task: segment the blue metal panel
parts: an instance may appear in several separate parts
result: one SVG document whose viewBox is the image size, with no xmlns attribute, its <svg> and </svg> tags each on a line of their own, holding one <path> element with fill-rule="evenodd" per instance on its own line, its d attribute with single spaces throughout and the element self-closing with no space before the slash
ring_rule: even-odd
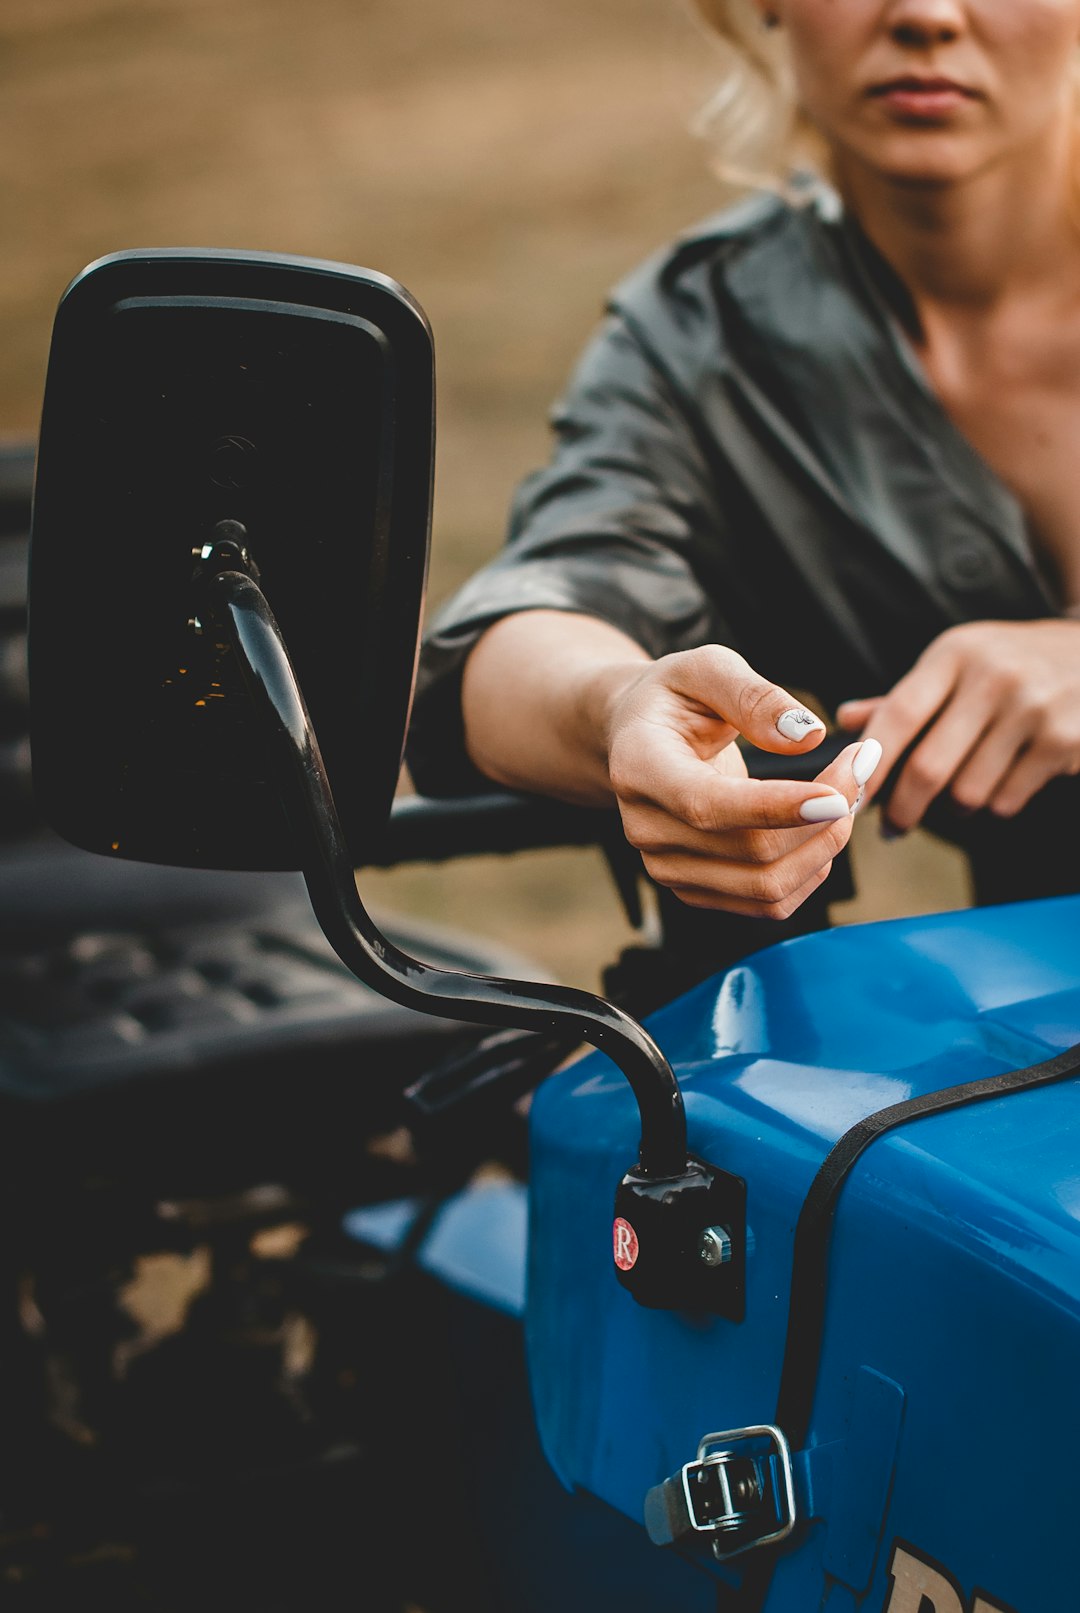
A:
<svg viewBox="0 0 1080 1613">
<path fill-rule="evenodd" d="M 525 1371 L 520 1324 L 525 1278 L 525 1194 L 516 1182 L 475 1183 L 440 1206 L 417 1251 L 416 1264 L 432 1281 L 389 1286 L 377 1315 L 383 1325 L 430 1341 L 421 1372 L 392 1360 L 381 1367 L 381 1383 L 395 1408 L 393 1441 L 440 1464 L 446 1459 L 436 1518 L 424 1516 L 423 1549 L 438 1560 L 439 1605 L 511 1610 L 515 1613 L 625 1613 L 715 1613 L 715 1591 L 708 1576 L 679 1557 L 656 1552 L 633 1522 L 592 1498 L 567 1494 L 551 1474 L 536 1439 Z M 401 1251 L 428 1205 L 410 1198 L 355 1209 L 344 1216 L 344 1231 L 363 1244 L 388 1254 Z M 400 1473 L 395 1457 L 383 1472 Z"/>
<path fill-rule="evenodd" d="M 830 1146 L 858 1119 L 904 1098 L 1038 1061 L 1080 1039 L 1080 898 L 832 931 L 786 944 L 754 958 L 657 1015 L 650 1024 L 684 1084 L 693 1151 L 748 1180 L 747 1320 L 741 1325 L 641 1310 L 617 1285 L 610 1270 L 609 1231 L 614 1184 L 636 1153 L 636 1111 L 621 1076 L 597 1054 L 547 1083 L 534 1103 L 527 1333 L 541 1441 L 561 1478 L 637 1518 L 645 1491 L 687 1461 L 705 1431 L 771 1420 L 784 1341 L 794 1225 L 808 1186 Z M 865 1606 L 876 1611 L 885 1604 L 889 1543 L 898 1536 L 946 1563 L 967 1595 L 981 1585 L 992 1600 L 1034 1613 L 1059 1607 L 1069 1576 L 1073 1456 L 1080 1433 L 1076 1364 L 1080 1356 L 1080 1088 L 1069 1082 L 919 1121 L 876 1142 L 857 1164 L 842 1196 L 834 1234 L 824 1352 L 810 1443 L 838 1441 L 858 1434 L 854 1387 L 864 1366 L 899 1386 L 906 1399 L 897 1466 Z M 833 1514 L 781 1563 L 768 1607 L 781 1613 L 855 1605 L 861 1585 L 844 1590 L 825 1575 L 849 1576 L 842 1487 L 834 1487 Z"/>
<path fill-rule="evenodd" d="M 894 1474 L 905 1407 L 905 1395 L 897 1383 L 863 1367 L 856 1375 L 848 1439 L 833 1458 L 832 1488 L 821 1509 L 830 1520 L 824 1544 L 822 1567 L 829 1577 L 859 1595 L 864 1594 L 871 1581 Z"/>
<path fill-rule="evenodd" d="M 453 1196 L 440 1206 L 415 1255 L 418 1267 L 456 1291 L 514 1317 L 521 1317 L 525 1304 L 525 1261 L 527 1213 L 525 1189 L 516 1182 L 482 1182 Z M 422 1200 L 409 1198 L 356 1208 L 345 1215 L 342 1228 L 351 1237 L 387 1253 L 401 1248 L 424 1205 Z"/>
</svg>

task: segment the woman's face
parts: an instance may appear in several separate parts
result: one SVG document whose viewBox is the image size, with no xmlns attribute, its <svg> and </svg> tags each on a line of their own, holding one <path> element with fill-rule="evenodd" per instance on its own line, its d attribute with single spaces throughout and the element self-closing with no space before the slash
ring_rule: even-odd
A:
<svg viewBox="0 0 1080 1613">
<path fill-rule="evenodd" d="M 1080 0 L 778 0 L 772 5 L 762 7 L 777 16 L 788 34 L 801 104 L 830 144 L 841 166 L 850 157 L 889 177 L 914 183 L 947 183 L 962 180 L 1032 146 L 1072 114 L 1070 80 L 1080 37 Z"/>
</svg>

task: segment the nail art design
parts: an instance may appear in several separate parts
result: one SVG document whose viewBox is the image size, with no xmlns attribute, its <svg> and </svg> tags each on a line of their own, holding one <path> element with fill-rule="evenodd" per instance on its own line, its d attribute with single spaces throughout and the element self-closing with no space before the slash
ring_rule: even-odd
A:
<svg viewBox="0 0 1080 1613">
<path fill-rule="evenodd" d="M 784 737 L 794 741 L 801 741 L 816 730 L 824 732 L 825 724 L 811 712 L 804 707 L 795 707 L 784 712 L 777 718 L 775 726 Z"/>
<path fill-rule="evenodd" d="M 810 823 L 823 823 L 837 821 L 848 814 L 849 808 L 846 798 L 838 792 L 828 795 L 814 797 L 803 802 L 799 810 L 803 820 Z"/>
<path fill-rule="evenodd" d="M 872 776 L 882 758 L 882 746 L 876 739 L 868 738 L 862 742 L 852 761 L 852 772 L 854 780 L 861 790 Z"/>
</svg>

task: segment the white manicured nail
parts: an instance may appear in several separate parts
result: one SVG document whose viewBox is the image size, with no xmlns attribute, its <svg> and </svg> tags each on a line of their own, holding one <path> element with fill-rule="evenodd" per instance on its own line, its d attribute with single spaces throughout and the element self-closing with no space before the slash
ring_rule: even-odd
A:
<svg viewBox="0 0 1080 1613">
<path fill-rule="evenodd" d="M 881 759 L 882 753 L 882 746 L 876 739 L 868 738 L 862 742 L 852 761 L 852 771 L 855 782 L 860 788 L 866 784 L 876 769 Z"/>
<path fill-rule="evenodd" d="M 849 805 L 845 797 L 837 792 L 830 794 L 811 798 L 802 803 L 799 810 L 802 820 L 813 823 L 835 822 L 849 814 Z"/>
<path fill-rule="evenodd" d="M 854 816 L 858 811 L 864 798 L 865 792 L 864 788 L 860 787 L 850 809 L 851 815 Z"/>
<path fill-rule="evenodd" d="M 779 716 L 775 725 L 778 731 L 785 737 L 794 741 L 801 741 L 816 730 L 824 731 L 825 725 L 811 712 L 803 707 L 796 707 L 786 711 Z"/>
</svg>

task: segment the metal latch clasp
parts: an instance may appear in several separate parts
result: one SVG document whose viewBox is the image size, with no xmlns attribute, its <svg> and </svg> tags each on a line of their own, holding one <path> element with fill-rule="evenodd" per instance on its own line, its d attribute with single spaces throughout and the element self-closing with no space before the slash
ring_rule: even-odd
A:
<svg viewBox="0 0 1080 1613">
<path fill-rule="evenodd" d="M 696 1540 L 709 1545 L 714 1559 L 724 1561 L 751 1549 L 779 1541 L 791 1532 L 796 1521 L 795 1484 L 790 1450 L 785 1436 L 776 1425 L 758 1425 L 708 1434 L 699 1443 L 696 1459 L 684 1465 L 679 1473 L 647 1493 L 644 1518 L 651 1539 L 659 1545 Z"/>
</svg>

